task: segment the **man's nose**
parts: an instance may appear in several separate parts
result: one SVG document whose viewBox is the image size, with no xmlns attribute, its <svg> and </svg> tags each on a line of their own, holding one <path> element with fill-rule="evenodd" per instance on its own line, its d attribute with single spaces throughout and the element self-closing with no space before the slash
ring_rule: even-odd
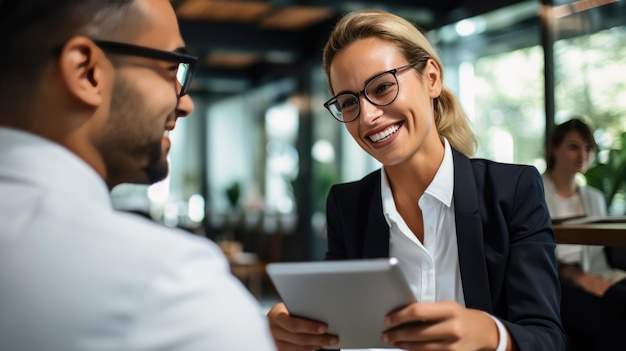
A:
<svg viewBox="0 0 626 351">
<path fill-rule="evenodd" d="M 177 118 L 178 117 L 184 117 L 188 116 L 192 113 L 194 105 L 192 100 L 189 94 L 187 94 L 180 97 L 179 96 L 178 103 L 176 109 Z"/>
</svg>

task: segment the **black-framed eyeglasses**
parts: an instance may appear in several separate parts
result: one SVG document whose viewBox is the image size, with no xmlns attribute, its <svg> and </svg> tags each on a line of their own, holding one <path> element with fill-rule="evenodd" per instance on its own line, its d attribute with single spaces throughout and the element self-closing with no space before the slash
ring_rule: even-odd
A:
<svg viewBox="0 0 626 351">
<path fill-rule="evenodd" d="M 348 92 L 340 93 L 323 104 L 335 119 L 343 123 L 348 123 L 357 119 L 360 114 L 360 96 L 364 95 L 369 102 L 377 106 L 385 106 L 394 102 L 398 95 L 399 91 L 399 86 L 397 78 L 397 74 L 429 59 L 429 57 L 424 57 L 422 60 L 389 70 L 381 73 L 369 79 L 365 84 L 364 89 L 356 93 Z"/>
<path fill-rule="evenodd" d="M 160 50 L 131 44 L 102 40 L 91 39 L 95 44 L 103 50 L 111 53 L 136 56 L 178 63 L 178 67 L 176 73 L 176 78 L 181 89 L 177 92 L 179 97 L 186 95 L 189 91 L 193 77 L 195 73 L 198 59 L 193 56 L 185 54 Z"/>
</svg>

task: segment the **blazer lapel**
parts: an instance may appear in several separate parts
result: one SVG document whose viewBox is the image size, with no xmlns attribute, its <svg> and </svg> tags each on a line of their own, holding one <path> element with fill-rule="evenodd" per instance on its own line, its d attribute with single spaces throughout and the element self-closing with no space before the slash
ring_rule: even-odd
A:
<svg viewBox="0 0 626 351">
<path fill-rule="evenodd" d="M 482 222 L 479 212 L 477 189 L 472 167 L 469 159 L 453 149 L 454 171 L 454 196 L 455 216 L 460 270 L 466 307 L 480 309 L 487 312 L 492 312 L 491 298 L 486 264 Z"/>
<path fill-rule="evenodd" d="M 389 256 L 389 242 L 390 238 L 389 227 L 384 217 L 382 206 L 381 189 L 381 179 L 380 172 L 376 172 L 377 176 L 371 178 L 374 180 L 367 185 L 368 197 L 360 204 L 362 213 L 364 213 L 367 220 L 363 241 L 363 248 L 362 252 L 363 258 L 380 258 Z"/>
<path fill-rule="evenodd" d="M 492 312 L 491 298 L 485 256 L 482 221 L 479 212 L 477 189 L 473 174 L 473 169 L 468 158 L 453 149 L 454 169 L 454 196 L 455 216 L 460 270 L 466 307 L 480 309 L 487 312 Z M 380 186 L 380 172 L 364 189 L 368 194 L 360 204 L 359 212 L 363 214 L 367 221 L 363 241 L 362 258 L 368 258 L 389 257 L 389 228 L 383 213 Z"/>
</svg>

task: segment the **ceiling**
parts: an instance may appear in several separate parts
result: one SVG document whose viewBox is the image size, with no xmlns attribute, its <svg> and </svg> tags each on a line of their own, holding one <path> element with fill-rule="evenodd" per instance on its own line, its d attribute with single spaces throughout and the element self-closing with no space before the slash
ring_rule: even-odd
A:
<svg viewBox="0 0 626 351">
<path fill-rule="evenodd" d="M 459 0 L 362 0 L 355 1 L 321 0 L 174 0 L 173 4 L 179 19 L 182 34 L 191 52 L 200 57 L 201 63 L 192 88 L 195 92 L 236 93 L 282 77 L 300 74 L 306 66 L 321 61 L 321 50 L 332 26 L 342 13 L 364 8 L 378 8 L 398 14 L 412 21 L 425 30 L 435 29 L 454 22 L 519 2 L 521 0 L 485 0 L 481 1 Z"/>
</svg>

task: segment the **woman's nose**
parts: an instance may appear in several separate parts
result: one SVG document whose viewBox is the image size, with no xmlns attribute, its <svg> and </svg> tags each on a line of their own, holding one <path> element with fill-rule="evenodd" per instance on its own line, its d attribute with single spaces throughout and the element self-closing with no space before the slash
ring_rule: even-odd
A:
<svg viewBox="0 0 626 351">
<path fill-rule="evenodd" d="M 360 106 L 360 120 L 362 124 L 370 124 L 382 115 L 382 111 L 381 107 L 374 104 L 367 99 L 365 95 L 362 95 L 359 100 Z"/>
</svg>

